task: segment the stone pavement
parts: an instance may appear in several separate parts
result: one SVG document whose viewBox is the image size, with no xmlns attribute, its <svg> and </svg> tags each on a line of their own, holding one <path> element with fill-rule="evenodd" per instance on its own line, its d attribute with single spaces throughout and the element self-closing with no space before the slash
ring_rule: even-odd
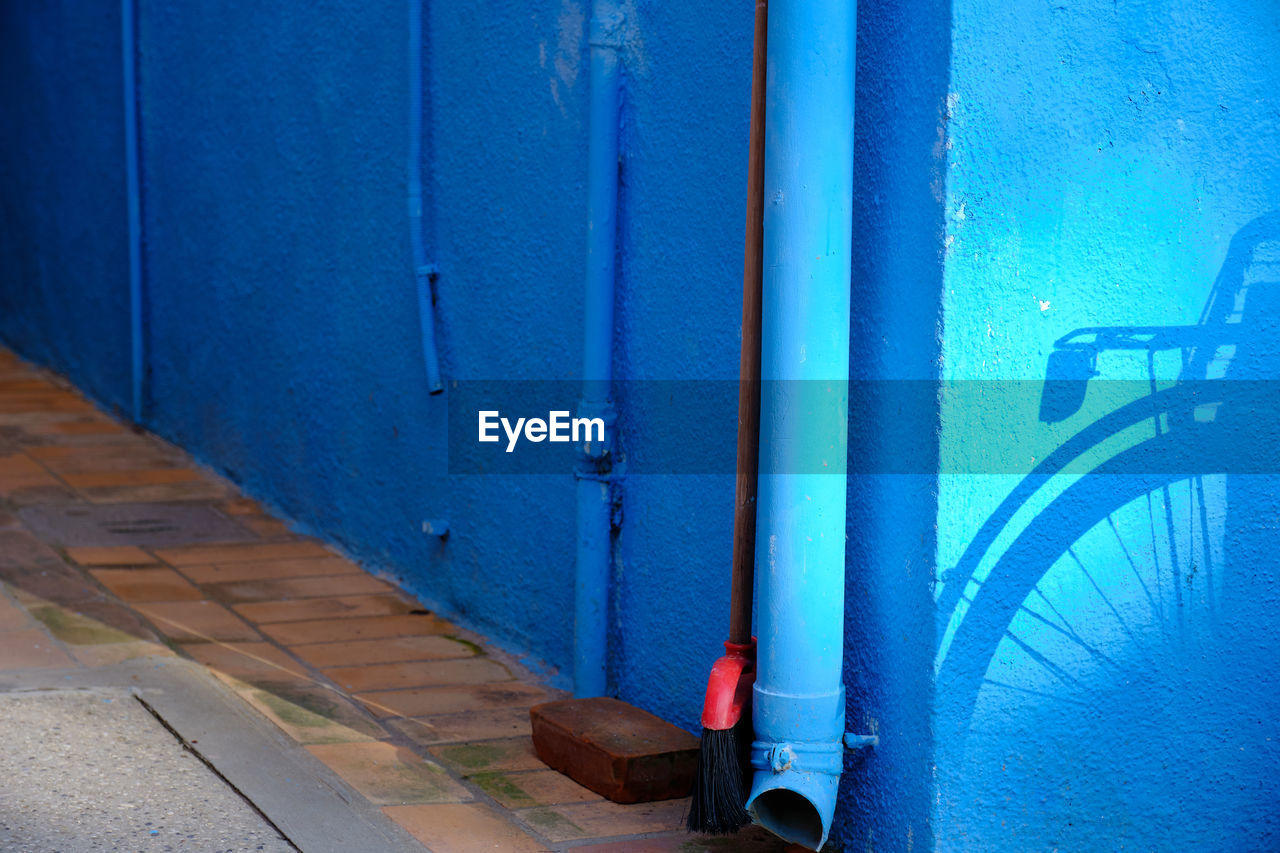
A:
<svg viewBox="0 0 1280 853">
<path fill-rule="evenodd" d="M 558 695 L 480 637 L 423 609 L 411 598 L 315 539 L 301 536 L 174 447 L 115 421 L 57 378 L 0 349 L 0 676 L 41 672 L 68 679 L 179 656 L 207 668 L 233 700 L 273 724 L 304 760 L 339 779 L 330 788 L 356 791 L 360 808 L 394 822 L 430 851 L 614 851 L 630 853 L 729 851 L 772 853 L 788 848 L 754 828 L 729 838 L 705 838 L 680 831 L 687 800 L 625 806 L 610 803 L 541 764 L 531 750 L 528 708 Z M 6 750 L 16 734 L 0 725 Z M 179 730 L 191 751 L 199 755 L 199 744 Z M 253 779 L 239 792 L 252 801 Z"/>
</svg>

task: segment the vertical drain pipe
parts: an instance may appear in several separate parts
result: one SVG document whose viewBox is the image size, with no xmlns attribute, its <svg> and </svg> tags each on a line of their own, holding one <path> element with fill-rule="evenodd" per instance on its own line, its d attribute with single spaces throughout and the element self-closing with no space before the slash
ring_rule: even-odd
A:
<svg viewBox="0 0 1280 853">
<path fill-rule="evenodd" d="M 611 0 L 594 0 L 589 27 L 590 67 L 587 237 L 583 383 L 578 417 L 601 418 L 605 424 L 603 440 L 584 443 L 575 473 L 577 496 L 577 539 L 575 601 L 574 696 L 587 697 L 606 695 L 607 686 L 607 623 L 612 554 L 613 494 L 614 475 L 612 454 L 616 416 L 612 399 L 615 267 L 618 181 L 619 55 L 623 14 Z"/>
<path fill-rule="evenodd" d="M 424 85 L 422 37 L 422 0 L 409 0 L 409 59 L 410 65 L 409 94 L 408 209 L 411 234 L 412 254 L 421 328 L 421 345 L 429 394 L 437 394 L 443 392 L 435 333 L 435 320 L 431 284 L 437 273 L 436 267 L 427 261 L 423 220 L 422 142 Z"/>
<path fill-rule="evenodd" d="M 135 423 L 142 424 L 144 385 L 142 245 L 141 202 L 140 193 L 140 161 L 138 131 L 136 65 L 136 0 L 121 0 L 121 9 L 124 115 L 129 276 L 130 342 L 131 372 L 131 416 Z"/>
<path fill-rule="evenodd" d="M 843 760 L 844 694 L 842 679 L 850 283 L 851 274 L 855 0 L 770 0 L 768 15 L 763 286 L 761 443 L 757 548 L 758 582 L 758 668 L 753 707 L 756 740 L 752 745 L 753 782 L 747 806 L 754 820 L 783 838 L 818 850 L 829 833 Z"/>
</svg>

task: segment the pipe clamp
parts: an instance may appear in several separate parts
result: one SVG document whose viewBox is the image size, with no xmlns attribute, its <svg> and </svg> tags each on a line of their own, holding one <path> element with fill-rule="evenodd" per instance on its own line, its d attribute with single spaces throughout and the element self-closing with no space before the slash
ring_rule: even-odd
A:
<svg viewBox="0 0 1280 853">
<path fill-rule="evenodd" d="M 841 741 L 832 741 L 801 743 L 773 743 L 757 741 L 751 745 L 751 766 L 757 770 L 781 773 L 786 771 L 820 773 L 839 776 L 843 768 L 843 745 Z"/>
</svg>

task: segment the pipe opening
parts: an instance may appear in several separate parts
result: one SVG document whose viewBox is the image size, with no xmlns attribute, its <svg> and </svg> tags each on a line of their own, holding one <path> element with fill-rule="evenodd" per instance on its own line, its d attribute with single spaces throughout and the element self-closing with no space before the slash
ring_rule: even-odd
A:
<svg viewBox="0 0 1280 853">
<path fill-rule="evenodd" d="M 818 810 L 809 799 L 797 792 L 786 788 L 776 788 L 760 793 L 755 799 L 751 808 L 756 822 L 779 837 L 815 850 L 819 849 L 825 837 L 822 818 Z"/>
</svg>

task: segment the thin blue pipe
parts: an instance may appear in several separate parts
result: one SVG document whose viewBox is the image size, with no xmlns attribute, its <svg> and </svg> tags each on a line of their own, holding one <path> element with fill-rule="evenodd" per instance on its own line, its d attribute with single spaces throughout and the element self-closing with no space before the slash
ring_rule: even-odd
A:
<svg viewBox="0 0 1280 853">
<path fill-rule="evenodd" d="M 435 315 L 432 297 L 431 281 L 437 270 L 427 260 L 423 219 L 422 149 L 424 86 L 422 35 L 422 0 L 409 0 L 409 55 L 410 69 L 409 102 L 408 203 L 414 272 L 416 284 L 421 332 L 421 343 L 428 388 L 432 395 L 443 391 L 435 333 Z"/>
<path fill-rule="evenodd" d="M 142 423 L 145 373 L 143 342 L 143 310 L 142 239 L 136 69 L 136 0 L 121 0 L 122 48 L 127 210 L 128 226 L 131 377 L 131 415 L 135 423 Z"/>
<path fill-rule="evenodd" d="M 825 843 L 831 824 L 843 759 L 844 693 L 842 682 L 847 424 L 852 223 L 855 1 L 851 0 L 769 0 L 766 98 L 761 430 L 758 502 L 758 674 L 754 689 L 752 764 L 755 770 L 747 808 L 755 820 L 783 838 L 816 849 Z"/>
<path fill-rule="evenodd" d="M 616 231 L 617 227 L 620 11 L 610 2 L 593 3 L 590 27 L 590 77 L 586 283 L 584 306 L 583 390 L 578 416 L 604 418 L 607 427 L 604 442 L 583 445 L 577 473 L 577 538 L 575 598 L 574 693 L 580 697 L 605 695 L 607 688 L 607 622 L 612 553 L 613 472 L 611 455 L 614 421 L 612 397 Z"/>
</svg>

